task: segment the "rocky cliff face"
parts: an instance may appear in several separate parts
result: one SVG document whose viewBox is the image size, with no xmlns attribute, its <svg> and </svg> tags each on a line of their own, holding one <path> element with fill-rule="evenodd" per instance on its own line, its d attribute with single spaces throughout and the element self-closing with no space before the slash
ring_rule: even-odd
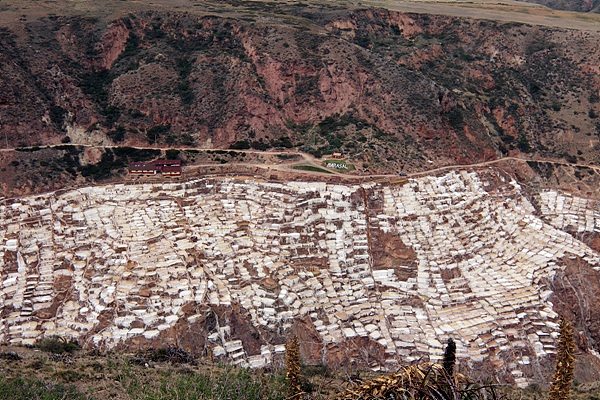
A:
<svg viewBox="0 0 600 400">
<path fill-rule="evenodd" d="M 555 30 L 529 26 L 372 10 L 319 12 L 292 7 L 284 10 L 294 18 L 274 17 L 269 23 L 251 16 L 237 19 L 176 13 L 135 13 L 105 24 L 90 19 L 55 17 L 22 23 L 20 28 L 5 29 L 0 42 L 1 67 L 0 134 L 11 147 L 68 141 L 101 144 L 138 144 L 223 147 L 300 147 L 316 154 L 341 151 L 367 163 L 372 171 L 423 168 L 428 160 L 441 164 L 482 161 L 508 154 L 527 152 L 597 163 L 600 74 L 598 67 L 598 34 Z"/>
</svg>

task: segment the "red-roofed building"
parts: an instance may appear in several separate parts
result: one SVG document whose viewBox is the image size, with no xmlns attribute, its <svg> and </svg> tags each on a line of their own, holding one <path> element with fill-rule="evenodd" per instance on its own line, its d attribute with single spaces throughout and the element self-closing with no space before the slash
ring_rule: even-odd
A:
<svg viewBox="0 0 600 400">
<path fill-rule="evenodd" d="M 129 171 L 131 174 L 142 175 L 154 175 L 160 172 L 161 173 L 166 176 L 181 176 L 181 160 L 157 160 L 149 162 L 135 162 L 131 163 L 129 167 Z"/>
<path fill-rule="evenodd" d="M 129 172 L 133 174 L 142 174 L 146 175 L 151 174 L 156 174 L 158 171 L 155 165 L 151 162 L 135 162 L 130 164 L 129 168 Z"/>
<path fill-rule="evenodd" d="M 163 167 L 167 166 L 176 167 L 181 166 L 181 161 L 179 160 L 156 160 L 152 162 L 158 167 Z"/>
<path fill-rule="evenodd" d="M 171 176 L 180 176 L 181 174 L 181 166 L 163 166 L 161 169 L 161 173 L 164 175 Z"/>
</svg>

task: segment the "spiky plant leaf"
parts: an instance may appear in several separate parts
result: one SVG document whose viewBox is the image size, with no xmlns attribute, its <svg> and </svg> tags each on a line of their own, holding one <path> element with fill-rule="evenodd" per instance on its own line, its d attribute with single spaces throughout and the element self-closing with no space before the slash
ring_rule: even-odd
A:
<svg viewBox="0 0 600 400">
<path fill-rule="evenodd" d="M 573 336 L 573 330 L 570 324 L 563 318 L 561 318 L 559 328 L 559 335 L 558 342 L 557 357 L 553 383 L 549 392 L 549 400 L 568 400 L 573 379 L 575 359 L 573 355 L 575 348 Z"/>
</svg>

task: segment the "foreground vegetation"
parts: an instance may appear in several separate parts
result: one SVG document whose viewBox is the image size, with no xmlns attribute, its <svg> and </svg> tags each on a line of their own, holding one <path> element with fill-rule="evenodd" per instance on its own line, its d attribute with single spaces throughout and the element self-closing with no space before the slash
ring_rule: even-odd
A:
<svg viewBox="0 0 600 400">
<path fill-rule="evenodd" d="M 97 400 L 114 399 L 118 400 L 199 399 L 291 399 L 285 379 L 286 370 L 282 368 L 271 370 L 252 370 L 202 362 L 177 364 L 169 361 L 149 362 L 147 367 L 136 355 L 110 354 L 102 356 L 80 353 L 62 361 L 54 361 L 52 355 L 32 352 L 19 360 L 0 360 L 0 398 L 8 400 L 38 399 L 43 400 Z M 375 399 L 379 397 L 364 395 L 367 386 L 373 389 L 377 384 L 380 390 L 391 386 L 387 375 L 378 375 L 375 382 L 369 379 L 361 381 L 359 377 L 374 376 L 366 371 L 358 374 L 354 371 L 333 371 L 324 366 L 301 366 L 303 395 L 296 398 L 315 399 Z M 444 375 L 438 367 L 434 367 L 428 375 L 427 365 L 420 369 L 414 366 L 404 369 L 412 374 L 413 392 L 407 391 L 404 398 L 441 399 L 480 399 L 475 384 L 452 393 L 452 386 L 445 386 L 446 392 L 436 387 Z M 483 386 L 488 399 L 517 399 L 530 400 L 547 398 L 547 392 L 533 387 L 525 391 L 503 386 Z M 600 398 L 600 386 L 588 384 L 575 387 L 570 398 L 577 400 Z M 417 397 L 426 391 L 438 390 L 438 397 Z M 402 379 L 401 374 L 397 374 L 399 383 Z M 343 390 L 348 390 L 345 395 L 341 394 Z"/>
<path fill-rule="evenodd" d="M 302 366 L 298 339 L 294 335 L 286 346 L 285 360 L 278 360 L 279 368 L 253 370 L 199 360 L 185 350 L 174 346 L 157 349 L 150 349 L 133 354 L 113 353 L 101 355 L 94 351 L 84 354 L 76 341 L 52 337 L 41 340 L 36 347 L 0 350 L 0 399 L 13 400 L 38 399 L 44 400 L 73 399 L 99 400 L 110 399 L 160 400 L 181 399 L 259 399 L 263 400 L 292 399 L 333 399 L 340 400 L 373 399 L 440 400 L 537 399 L 563 400 L 572 399 L 597 399 L 600 394 L 600 386 L 590 385 L 576 387 L 571 396 L 574 365 L 574 346 L 572 329 L 565 319 L 561 320 L 556 369 L 553 382 L 548 393 L 536 387 L 520 390 L 496 383 L 477 383 L 455 370 L 456 348 L 453 340 L 449 338 L 442 364 L 425 363 L 405 366 L 393 373 L 372 375 L 370 379 L 362 379 L 357 371 L 332 371 L 325 366 Z"/>
<path fill-rule="evenodd" d="M 84 352 L 75 341 L 52 337 L 40 341 L 35 349 L 21 348 L 0 350 L 0 398 L 11 400 L 38 399 L 46 400 L 71 399 L 99 400 L 110 399 L 160 400 L 181 399 L 273 399 L 334 399 L 338 400 L 363 399 L 402 399 L 439 400 L 462 399 L 466 400 L 519 399 L 528 400 L 548 398 L 548 393 L 538 387 L 518 390 L 505 385 L 473 382 L 455 369 L 455 343 L 449 339 L 442 365 L 427 363 L 406 366 L 391 374 L 378 374 L 345 370 L 333 371 L 324 365 L 308 366 L 301 363 L 299 341 L 293 336 L 286 347 L 286 357 L 273 369 L 253 370 L 198 359 L 186 351 L 175 346 L 141 351 L 135 354 Z M 549 391 L 552 400 L 566 399 L 569 394 L 564 389 L 571 386 L 571 369 L 562 370 L 558 366 L 555 378 L 562 390 Z M 599 398 L 600 385 L 580 385 L 574 389 L 572 399 Z M 558 357 L 564 365 L 572 366 L 572 342 L 566 338 L 562 347 L 567 351 Z M 567 327 L 561 325 L 561 333 L 570 332 Z"/>
<path fill-rule="evenodd" d="M 74 399 L 98 400 L 109 399 L 161 400 L 182 399 L 239 399 L 274 400 L 286 398 L 285 380 L 282 370 L 273 372 L 257 371 L 230 366 L 193 363 L 180 363 L 165 361 L 155 362 L 140 359 L 137 355 L 113 354 L 103 356 L 84 354 L 72 357 L 56 357 L 55 355 L 39 354 L 8 362 L 2 360 L 3 367 L 0 376 L 0 398 L 4 400 L 15 400 L 38 399 L 43 400 Z"/>
</svg>

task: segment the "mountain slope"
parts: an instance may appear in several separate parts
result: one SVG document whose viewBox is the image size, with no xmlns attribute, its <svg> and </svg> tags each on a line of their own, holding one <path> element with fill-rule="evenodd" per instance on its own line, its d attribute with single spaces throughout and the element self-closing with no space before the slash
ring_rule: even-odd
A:
<svg viewBox="0 0 600 400">
<path fill-rule="evenodd" d="M 68 141 L 79 143 L 130 144 L 255 148 L 298 147 L 316 154 L 341 151 L 367 163 L 372 170 L 421 169 L 429 159 L 439 164 L 479 161 L 522 151 L 597 163 L 597 147 L 600 79 L 598 68 L 598 34 L 473 20 L 373 10 L 347 10 L 265 6 L 273 17 L 258 15 L 229 18 L 178 13 L 139 12 L 108 23 L 77 17 L 52 17 L 23 23 L 22 32 L 15 28 L 3 35 L 0 50 L 2 65 L 1 132 L 10 147 Z"/>
</svg>

